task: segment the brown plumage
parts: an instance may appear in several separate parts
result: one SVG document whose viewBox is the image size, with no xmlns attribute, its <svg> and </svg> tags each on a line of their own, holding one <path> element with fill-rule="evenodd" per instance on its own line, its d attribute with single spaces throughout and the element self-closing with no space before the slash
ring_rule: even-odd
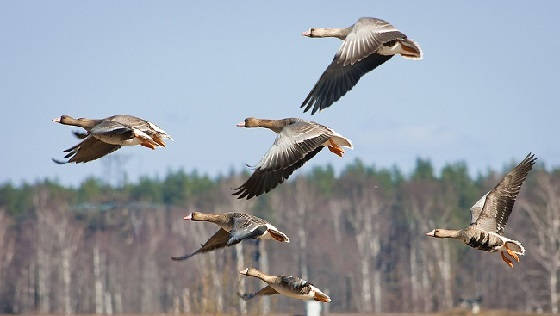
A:
<svg viewBox="0 0 560 316">
<path fill-rule="evenodd" d="M 509 172 L 505 176 L 493 189 L 485 195 L 471 207 L 471 224 L 466 228 L 459 230 L 435 229 L 425 235 L 438 238 L 450 238 L 462 240 L 466 244 L 476 249 L 484 251 L 493 252 L 500 251 L 501 258 L 511 267 L 513 267 L 513 262 L 504 253 L 508 254 L 519 263 L 519 255 L 524 255 L 525 251 L 523 246 L 519 241 L 513 240 L 503 236 L 505 226 L 510 215 L 513 209 L 514 203 L 520 191 L 521 186 L 526 179 L 529 172 L 535 163 L 536 159 L 533 154 L 529 153 L 524 160 Z"/>
<path fill-rule="evenodd" d="M 295 118 L 290 118 L 279 120 L 268 120 L 252 118 L 247 118 L 243 123 L 239 123 L 237 127 L 265 127 L 278 134 L 275 142 L 256 167 L 250 178 L 233 193 L 239 197 L 248 199 L 268 192 L 287 179 L 290 175 L 318 153 L 325 147 L 342 158 L 344 151 L 341 147 L 353 148 L 351 141 L 327 127 L 314 122 L 310 122 Z"/>
<path fill-rule="evenodd" d="M 268 284 L 268 286 L 252 294 L 239 294 L 242 299 L 248 300 L 257 296 L 280 294 L 293 298 L 301 300 L 312 300 L 324 302 L 330 302 L 331 300 L 329 296 L 324 293 L 318 288 L 309 282 L 298 277 L 292 276 L 276 276 L 268 275 L 254 268 L 247 268 L 239 272 L 243 275 L 255 277 L 260 279 Z"/>
<path fill-rule="evenodd" d="M 221 227 L 212 237 L 197 250 L 191 253 L 181 256 L 175 256 L 170 259 L 178 261 L 187 259 L 197 254 L 215 250 L 221 248 L 234 245 L 246 239 L 273 239 L 282 242 L 288 243 L 289 239 L 284 233 L 280 231 L 274 226 L 268 222 L 258 217 L 246 213 L 234 212 L 218 214 L 209 214 L 198 212 L 194 212 L 184 217 L 185 220 L 198 221 L 205 221 L 213 223 Z"/>
<path fill-rule="evenodd" d="M 311 28 L 302 35 L 313 38 L 333 37 L 344 40 L 332 62 L 323 73 L 301 105 L 305 112 L 312 108 L 311 114 L 328 107 L 337 101 L 356 85 L 361 77 L 384 63 L 396 54 L 411 59 L 422 59 L 423 55 L 420 46 L 387 22 L 380 19 L 364 17 L 359 19 L 353 26 L 345 28 Z"/>
<path fill-rule="evenodd" d="M 97 159 L 117 150 L 123 146 L 130 146 L 139 145 L 154 149 L 159 146 L 165 146 L 163 139 L 167 138 L 172 139 L 166 132 L 151 122 L 129 115 L 117 115 L 101 119 L 93 119 L 81 118 L 75 119 L 67 115 L 63 115 L 53 120 L 55 122 L 66 125 L 81 127 L 87 132 L 72 132 L 76 137 L 83 140 L 78 144 L 66 150 L 65 149 L 67 161 L 63 161 L 55 159 L 53 161 L 60 164 L 71 163 L 83 163 Z"/>
</svg>

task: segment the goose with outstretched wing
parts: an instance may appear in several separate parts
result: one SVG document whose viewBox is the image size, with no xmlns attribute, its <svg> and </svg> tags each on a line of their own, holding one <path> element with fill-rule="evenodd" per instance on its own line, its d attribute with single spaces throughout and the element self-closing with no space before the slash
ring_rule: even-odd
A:
<svg viewBox="0 0 560 316">
<path fill-rule="evenodd" d="M 210 214 L 198 212 L 194 212 L 184 217 L 185 220 L 194 221 L 205 221 L 213 223 L 221 227 L 210 239 L 197 250 L 191 253 L 181 256 L 175 256 L 170 259 L 178 261 L 187 259 L 197 254 L 207 252 L 237 244 L 243 240 L 248 239 L 272 239 L 281 242 L 288 243 L 290 238 L 273 225 L 266 221 L 258 217 L 249 214 L 237 212 L 233 212 L 218 214 Z"/>
<path fill-rule="evenodd" d="M 121 146 L 132 146 L 139 145 L 153 149 L 159 146 L 166 146 L 164 139 L 173 139 L 166 132 L 153 123 L 130 115 L 116 115 L 101 119 L 74 118 L 68 115 L 62 115 L 52 121 L 65 125 L 75 126 L 83 128 L 86 132 L 74 132 L 75 137 L 83 140 L 78 144 L 65 150 L 67 161 L 62 161 L 54 158 L 53 161 L 60 164 L 71 163 L 83 163 L 100 158 L 121 148 Z"/>
<path fill-rule="evenodd" d="M 344 153 L 343 147 L 353 148 L 351 141 L 328 127 L 315 123 L 296 118 L 289 118 L 278 120 L 272 120 L 252 118 L 248 118 L 243 122 L 236 125 L 240 127 L 263 127 L 271 130 L 278 134 L 273 145 L 261 160 L 248 180 L 233 192 L 239 199 L 244 198 L 248 199 L 268 192 L 287 179 L 296 170 L 313 157 L 325 147 L 341 158 Z"/>
<path fill-rule="evenodd" d="M 362 17 L 353 25 L 346 28 L 310 28 L 302 35 L 313 38 L 334 37 L 343 41 L 332 62 L 323 73 L 313 88 L 306 97 L 301 106 L 305 112 L 312 109 L 311 114 L 328 107 L 337 101 L 356 85 L 361 77 L 387 61 L 394 55 L 399 54 L 405 58 L 418 60 L 423 58 L 423 54 L 419 45 L 386 21 L 376 18 Z"/>
<path fill-rule="evenodd" d="M 491 252 L 500 251 L 501 257 L 506 264 L 513 268 L 513 261 L 504 254 L 509 254 L 515 261 L 519 262 L 519 255 L 525 255 L 525 249 L 520 242 L 503 236 L 505 226 L 510 215 L 513 209 L 514 203 L 520 191 L 521 186 L 535 163 L 536 159 L 533 154 L 529 153 L 526 158 L 508 173 L 500 182 L 496 187 L 486 194 L 471 207 L 471 222 L 468 227 L 460 230 L 435 229 L 425 234 L 429 236 L 439 238 L 451 238 L 461 240 L 469 246 L 479 250 Z"/>
<path fill-rule="evenodd" d="M 278 276 L 268 275 L 254 268 L 247 268 L 239 272 L 243 275 L 255 277 L 267 283 L 269 285 L 254 293 L 239 294 L 242 299 L 247 300 L 251 299 L 257 296 L 280 294 L 293 298 L 301 300 L 313 300 L 323 302 L 330 302 L 331 300 L 329 296 L 321 291 L 321 290 L 309 282 L 298 277 L 292 276 Z"/>
</svg>

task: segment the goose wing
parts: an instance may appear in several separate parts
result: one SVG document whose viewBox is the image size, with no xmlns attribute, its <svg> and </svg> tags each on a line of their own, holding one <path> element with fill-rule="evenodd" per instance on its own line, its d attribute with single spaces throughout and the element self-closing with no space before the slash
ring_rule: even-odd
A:
<svg viewBox="0 0 560 316">
<path fill-rule="evenodd" d="M 151 122 L 131 115 L 116 115 L 106 119 L 107 120 L 121 124 L 141 131 L 149 135 L 153 135 L 155 134 L 159 135 L 164 138 L 172 139 L 172 137 L 165 132 L 162 128 Z"/>
<path fill-rule="evenodd" d="M 76 145 L 72 147 L 65 150 L 68 154 L 63 158 L 68 158 L 70 160 L 64 161 L 53 159 L 54 162 L 59 164 L 72 163 L 83 163 L 100 158 L 119 149 L 122 146 L 109 144 L 101 141 L 92 136 L 86 136 L 83 141 Z"/>
<path fill-rule="evenodd" d="M 236 244 L 245 239 L 256 239 L 260 236 L 264 234 L 268 229 L 269 228 L 265 225 L 260 225 L 262 226 L 254 226 L 250 229 L 235 231 L 230 232 L 231 237 L 227 242 L 227 246 L 235 245 Z"/>
<path fill-rule="evenodd" d="M 105 120 L 90 129 L 90 134 L 94 135 L 113 136 L 121 136 L 125 139 L 133 137 L 133 128 L 130 127 L 118 122 L 109 120 Z"/>
<path fill-rule="evenodd" d="M 268 222 L 258 217 L 249 214 L 243 213 L 234 213 L 234 219 L 233 228 L 231 232 L 233 236 L 236 232 L 240 232 L 247 231 L 245 232 L 254 231 L 263 225 L 267 228 L 261 232 L 263 233 L 253 238 L 257 238 L 264 233 L 269 232 L 271 237 L 276 240 L 282 242 L 289 242 L 289 237 L 274 226 Z"/>
<path fill-rule="evenodd" d="M 258 164 L 250 178 L 232 194 L 237 195 L 239 199 L 244 198 L 248 199 L 268 192 L 287 179 L 295 170 L 299 168 L 307 161 L 314 157 L 323 147 L 322 145 L 333 136 L 333 131 L 326 127 L 313 122 L 306 122 L 302 120 L 295 120 L 292 124 L 284 127 L 278 135 L 274 143 Z"/>
<path fill-rule="evenodd" d="M 508 218 L 512 211 L 514 203 L 519 193 L 522 184 L 525 180 L 536 160 L 533 154 L 529 153 L 524 160 L 508 173 L 496 187 L 487 194 L 484 205 L 475 225 L 482 230 L 494 232 L 501 234 L 505 228 Z"/>
<path fill-rule="evenodd" d="M 257 228 L 257 227 L 269 224 L 268 222 L 258 217 L 245 213 L 238 213 L 233 213 L 233 225 L 232 229 L 230 233 L 247 231 L 251 231 Z"/>
<path fill-rule="evenodd" d="M 305 112 L 312 108 L 312 114 L 330 106 L 337 101 L 355 86 L 361 77 L 368 72 L 373 70 L 391 58 L 393 55 L 383 55 L 376 53 L 385 43 L 389 43 L 398 39 L 404 39 L 407 37 L 387 22 L 379 19 L 371 18 L 361 18 L 354 26 L 343 42 L 337 53 L 335 55 L 332 62 L 323 73 L 301 105 Z"/>
<path fill-rule="evenodd" d="M 482 209 L 486 200 L 486 198 L 489 192 L 488 193 L 484 195 L 470 208 L 471 216 L 471 221 L 470 223 L 471 225 L 476 223 L 476 221 L 479 217 L 482 211 Z"/>
<path fill-rule="evenodd" d="M 335 56 L 336 62 L 344 66 L 354 64 L 359 61 L 376 52 L 385 44 L 400 39 L 407 39 L 406 35 L 402 33 L 391 24 L 383 20 L 375 18 L 360 18 L 354 25 L 351 32 L 347 36 Z"/>
<path fill-rule="evenodd" d="M 215 250 L 221 248 L 226 247 L 227 243 L 231 236 L 227 231 L 222 228 L 216 232 L 206 243 L 201 246 L 201 248 L 189 254 L 183 256 L 175 257 L 171 257 L 172 260 L 178 261 L 187 259 L 197 254 Z"/>
<path fill-rule="evenodd" d="M 312 289 L 312 284 L 307 281 L 295 276 L 282 276 L 280 280 L 282 286 L 288 289 L 292 292 L 296 294 L 299 294 L 304 295 L 309 293 Z"/>
<path fill-rule="evenodd" d="M 146 120 L 130 115 L 115 115 L 105 119 L 104 121 L 114 122 L 115 123 L 132 128 L 135 128 L 141 130 L 145 130 L 149 128 L 148 120 L 147 122 Z"/>
<path fill-rule="evenodd" d="M 278 293 L 275 289 L 270 286 L 267 286 L 254 293 L 246 294 L 237 294 L 244 300 L 249 300 L 257 296 L 266 296 L 271 295 L 278 294 Z"/>
</svg>

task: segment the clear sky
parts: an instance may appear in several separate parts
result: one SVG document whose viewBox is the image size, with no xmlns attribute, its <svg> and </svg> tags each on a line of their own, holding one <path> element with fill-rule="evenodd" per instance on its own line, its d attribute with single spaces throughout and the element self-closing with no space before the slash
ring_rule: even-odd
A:
<svg viewBox="0 0 560 316">
<path fill-rule="evenodd" d="M 269 130 L 235 128 L 235 124 L 247 116 L 270 118 L 301 117 L 327 125 L 353 140 L 355 149 L 341 159 L 325 150 L 301 169 L 309 170 L 312 165 L 331 163 L 338 168 L 357 158 L 380 167 L 399 166 L 409 172 L 418 156 L 431 159 L 437 169 L 447 162 L 465 160 L 473 172 L 502 167 L 532 151 L 549 167 L 560 165 L 560 108 L 558 102 L 560 54 L 559 2 L 497 1 L 285 1 L 257 1 L 0 1 L 0 111 L 4 133 L 0 169 L 0 181 L 30 182 L 47 177 L 59 179 L 63 183 L 78 184 L 88 175 L 103 176 L 109 174 L 120 164 L 134 181 L 139 175 L 162 176 L 170 169 L 198 170 L 213 175 L 257 163 L 275 137 Z M 361 79 L 356 87 L 330 108 L 314 116 L 302 113 L 299 106 L 339 47 L 339 39 L 307 39 L 300 34 L 310 27 L 347 27 L 363 16 L 380 17 L 390 22 L 422 46 L 425 60 L 411 61 L 397 56 Z M 78 142 L 70 133 L 74 128 L 53 123 L 52 119 L 62 114 L 78 117 L 100 118 L 116 114 L 131 114 L 154 121 L 176 139 L 165 148 L 152 151 L 142 147 L 127 147 L 102 159 L 80 165 L 54 165 L 50 157 L 63 158 L 63 150 Z"/>
</svg>

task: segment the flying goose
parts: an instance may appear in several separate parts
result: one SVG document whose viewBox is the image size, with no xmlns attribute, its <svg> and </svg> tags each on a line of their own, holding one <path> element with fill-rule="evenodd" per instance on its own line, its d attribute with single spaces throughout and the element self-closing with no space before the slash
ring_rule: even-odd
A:
<svg viewBox="0 0 560 316">
<path fill-rule="evenodd" d="M 329 65 L 301 105 L 305 112 L 312 108 L 311 114 L 328 107 L 337 101 L 356 85 L 360 78 L 388 60 L 394 55 L 399 54 L 406 59 L 423 59 L 423 54 L 419 45 L 386 21 L 380 19 L 368 17 L 362 17 L 353 25 L 346 28 L 311 28 L 301 34 L 312 38 L 335 37 L 343 41 L 331 64 Z"/>
<path fill-rule="evenodd" d="M 513 268 L 513 262 L 505 255 L 505 251 L 519 263 L 519 255 L 524 255 L 525 249 L 519 241 L 510 239 L 503 236 L 504 229 L 507 222 L 508 218 L 512 211 L 515 200 L 523 183 L 536 160 L 533 154 L 529 153 L 523 161 L 507 174 L 497 186 L 485 195 L 471 207 L 471 222 L 468 227 L 460 230 L 435 229 L 425 235 L 438 238 L 452 238 L 461 240 L 467 245 L 479 250 L 491 252 L 500 251 L 501 257 L 506 264 Z"/>
<path fill-rule="evenodd" d="M 248 199 L 268 192 L 286 179 L 296 170 L 322 150 L 325 145 L 330 151 L 343 158 L 344 151 L 340 146 L 353 148 L 351 141 L 328 127 L 315 123 L 296 118 L 289 118 L 278 120 L 257 119 L 251 117 L 236 125 L 240 127 L 265 127 L 278 134 L 274 143 L 258 164 L 250 178 L 233 193 L 240 199 L 244 198 Z"/>
<path fill-rule="evenodd" d="M 242 299 L 247 300 L 251 299 L 256 296 L 267 295 L 282 294 L 289 297 L 301 300 L 312 300 L 324 302 L 330 302 L 331 300 L 329 296 L 324 293 L 319 289 L 309 282 L 298 277 L 290 276 L 275 276 L 267 275 L 257 269 L 251 268 L 247 268 L 239 272 L 243 275 L 256 277 L 269 284 L 269 285 L 254 293 L 248 294 L 239 294 Z"/>
<path fill-rule="evenodd" d="M 83 140 L 78 144 L 66 150 L 68 161 L 61 161 L 53 158 L 53 161 L 60 164 L 69 163 L 83 163 L 100 158 L 119 149 L 122 146 L 130 146 L 139 145 L 154 149 L 158 146 L 165 146 L 164 139 L 173 139 L 165 131 L 154 124 L 148 121 L 129 115 L 116 115 L 108 117 L 104 119 L 93 119 L 81 118 L 75 119 L 68 115 L 63 115 L 58 118 L 53 119 L 53 122 L 73 126 L 82 127 L 87 132 L 73 132 L 76 137 Z"/>
<path fill-rule="evenodd" d="M 194 212 L 184 217 L 184 220 L 199 221 L 205 221 L 213 223 L 221 227 L 200 249 L 188 254 L 178 257 L 171 257 L 171 259 L 177 261 L 187 259 L 199 253 L 211 251 L 228 246 L 234 245 L 245 239 L 273 239 L 282 242 L 289 243 L 289 238 L 282 232 L 268 222 L 258 217 L 246 213 L 232 212 L 220 214 L 209 214 L 198 212 Z"/>
</svg>

